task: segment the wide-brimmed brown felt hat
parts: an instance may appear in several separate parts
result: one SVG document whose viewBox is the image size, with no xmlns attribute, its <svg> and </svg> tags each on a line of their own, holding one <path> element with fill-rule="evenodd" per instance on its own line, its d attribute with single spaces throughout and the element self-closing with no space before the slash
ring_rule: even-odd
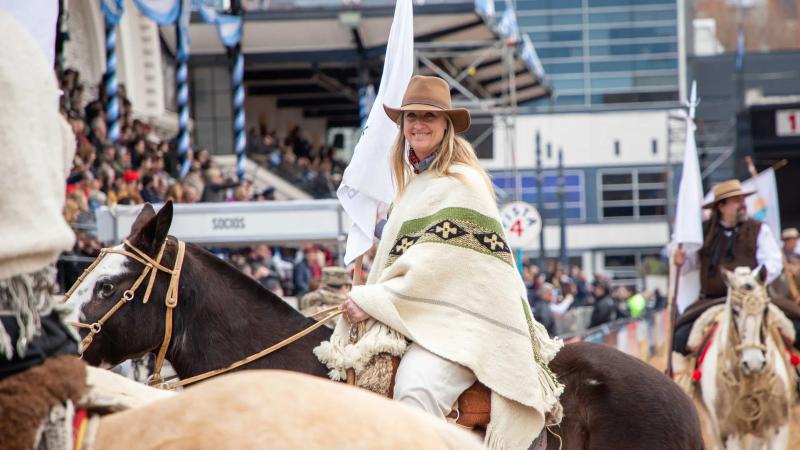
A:
<svg viewBox="0 0 800 450">
<path fill-rule="evenodd" d="M 470 115 L 467 109 L 459 108 L 453 109 L 451 99 L 449 85 L 442 79 L 437 77 L 416 75 L 411 79 L 404 95 L 400 108 L 394 108 L 384 104 L 383 106 L 386 113 L 398 125 L 404 111 L 432 111 L 443 112 L 449 116 L 453 124 L 455 132 L 459 133 L 468 129 L 470 125 Z"/>
<path fill-rule="evenodd" d="M 711 189 L 714 195 L 714 199 L 710 202 L 703 205 L 703 208 L 710 208 L 720 201 L 729 198 L 741 196 L 745 197 L 753 194 L 756 192 L 751 192 L 743 191 L 740 181 L 735 179 L 732 179 L 716 185 Z"/>
</svg>

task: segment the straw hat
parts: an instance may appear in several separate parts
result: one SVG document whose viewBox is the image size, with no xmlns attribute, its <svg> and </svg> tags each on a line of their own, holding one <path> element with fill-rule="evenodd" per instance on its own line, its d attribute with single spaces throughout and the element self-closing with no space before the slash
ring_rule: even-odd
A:
<svg viewBox="0 0 800 450">
<path fill-rule="evenodd" d="M 404 111 L 432 111 L 443 112 L 449 116 L 453 124 L 456 134 L 468 129 L 470 125 L 470 113 L 465 109 L 461 108 L 453 109 L 452 106 L 449 85 L 442 78 L 416 75 L 411 79 L 403 98 L 401 108 L 394 108 L 384 104 L 383 106 L 386 113 L 394 122 L 398 123 Z"/>
<path fill-rule="evenodd" d="M 754 194 L 754 192 L 747 192 L 743 191 L 740 181 L 735 179 L 732 179 L 713 186 L 712 190 L 714 197 L 713 201 L 705 204 L 702 208 L 712 208 L 717 203 L 722 200 L 729 198 L 741 196 L 745 197 Z"/>
<path fill-rule="evenodd" d="M 793 228 L 788 228 L 783 230 L 781 235 L 781 239 L 783 240 L 796 239 L 800 239 L 800 230 L 799 232 L 797 228 L 791 227 Z"/>
</svg>

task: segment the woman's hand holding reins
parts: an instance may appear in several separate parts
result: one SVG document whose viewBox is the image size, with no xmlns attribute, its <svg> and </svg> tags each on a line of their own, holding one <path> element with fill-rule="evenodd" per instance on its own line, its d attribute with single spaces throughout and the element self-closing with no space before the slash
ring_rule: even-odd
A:
<svg viewBox="0 0 800 450">
<path fill-rule="evenodd" d="M 340 308 L 343 312 L 346 319 L 351 323 L 355 324 L 363 321 L 371 317 L 354 302 L 350 296 L 348 295 L 345 301 L 341 304 Z"/>
</svg>

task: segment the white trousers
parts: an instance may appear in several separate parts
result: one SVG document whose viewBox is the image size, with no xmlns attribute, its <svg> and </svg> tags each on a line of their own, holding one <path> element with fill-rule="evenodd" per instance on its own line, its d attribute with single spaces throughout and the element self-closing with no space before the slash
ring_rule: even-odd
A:
<svg viewBox="0 0 800 450">
<path fill-rule="evenodd" d="M 394 399 L 423 410 L 437 417 L 444 418 L 450 413 L 455 402 L 462 393 L 478 380 L 471 370 L 463 366 L 440 357 L 428 351 L 415 343 L 411 343 L 401 361 L 397 371 L 394 389 Z"/>
</svg>

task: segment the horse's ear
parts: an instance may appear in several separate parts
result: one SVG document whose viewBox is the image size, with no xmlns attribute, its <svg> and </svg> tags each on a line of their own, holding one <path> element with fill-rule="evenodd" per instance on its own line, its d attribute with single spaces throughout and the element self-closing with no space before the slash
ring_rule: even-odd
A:
<svg viewBox="0 0 800 450">
<path fill-rule="evenodd" d="M 767 279 L 768 273 L 767 268 L 763 265 L 762 265 L 757 268 L 757 272 L 756 277 L 760 284 L 765 284 Z"/>
<path fill-rule="evenodd" d="M 167 201 L 158 212 L 143 224 L 136 235 L 135 240 L 137 244 L 143 247 L 143 251 L 149 251 L 153 252 L 161 246 L 168 234 L 173 216 L 173 205 L 171 201 Z M 146 206 L 153 210 L 151 206 Z"/>
<path fill-rule="evenodd" d="M 150 221 L 156 214 L 154 209 L 150 203 L 146 203 L 143 208 L 138 215 L 132 225 L 130 235 L 131 237 L 139 233 L 146 223 Z"/>
</svg>

